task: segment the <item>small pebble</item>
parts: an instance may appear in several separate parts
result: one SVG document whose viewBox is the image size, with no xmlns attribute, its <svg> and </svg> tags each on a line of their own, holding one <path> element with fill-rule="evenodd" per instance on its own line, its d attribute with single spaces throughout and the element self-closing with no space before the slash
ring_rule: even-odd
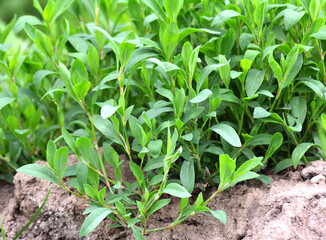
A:
<svg viewBox="0 0 326 240">
<path fill-rule="evenodd" d="M 321 175 L 318 175 L 316 176 L 311 179 L 311 183 L 316 184 L 314 183 L 318 183 L 322 181 L 325 181 L 325 176 Z"/>
</svg>

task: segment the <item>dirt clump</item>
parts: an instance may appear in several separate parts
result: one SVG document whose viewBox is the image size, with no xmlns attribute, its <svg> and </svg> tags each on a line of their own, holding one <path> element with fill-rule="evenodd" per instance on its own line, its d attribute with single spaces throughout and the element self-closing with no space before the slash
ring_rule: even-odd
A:
<svg viewBox="0 0 326 240">
<path fill-rule="evenodd" d="M 241 239 L 250 240 L 262 239 L 273 240 L 281 240 L 302 239 L 311 240 L 324 239 L 326 235 L 326 161 L 316 161 L 311 163 L 301 172 L 290 172 L 283 176 L 270 176 L 271 184 L 267 185 L 257 180 L 250 180 L 240 184 L 220 194 L 208 206 L 214 210 L 225 210 L 228 219 L 226 227 L 215 218 L 200 214 L 195 216 L 173 229 L 162 232 L 155 232 L 148 236 L 147 239 L 160 240 L 188 240 L 211 239 L 222 240 L 226 239 L 235 240 Z M 57 186 L 53 186 L 50 198 L 39 216 L 19 239 L 35 239 L 39 240 L 52 239 L 79 239 L 79 229 L 86 216 L 81 214 L 87 207 L 87 202 L 67 193 Z M 48 182 L 18 173 L 15 177 L 15 194 L 10 200 L 6 200 L 0 188 L 0 200 L 1 208 L 0 215 L 3 219 L 7 237 L 13 237 L 27 221 L 31 218 L 43 201 L 50 186 Z M 168 226 L 177 217 L 179 210 L 179 202 L 174 199 L 173 204 L 165 207 L 150 217 L 150 228 Z M 112 223 L 108 220 L 100 225 L 93 233 L 82 239 L 107 239 L 111 240 L 133 239 L 129 230 L 119 229 L 110 229 L 105 226 Z M 130 175 L 127 169 L 124 174 Z"/>
</svg>

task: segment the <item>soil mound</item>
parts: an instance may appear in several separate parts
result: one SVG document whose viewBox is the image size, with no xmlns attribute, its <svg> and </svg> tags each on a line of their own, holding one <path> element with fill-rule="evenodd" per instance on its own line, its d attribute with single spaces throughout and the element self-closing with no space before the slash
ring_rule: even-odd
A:
<svg viewBox="0 0 326 240">
<path fill-rule="evenodd" d="M 301 172 L 289 172 L 283 176 L 271 176 L 271 184 L 267 185 L 257 180 L 250 180 L 231 188 L 228 192 L 224 192 L 211 202 L 209 207 L 215 210 L 224 210 L 229 218 L 226 227 L 212 217 L 200 214 L 195 216 L 172 230 L 152 233 L 147 239 L 159 240 L 185 240 L 214 239 L 219 240 L 230 239 L 234 240 L 247 239 L 285 240 L 296 239 L 316 240 L 326 238 L 326 161 L 316 161 L 311 163 Z M 62 190 L 54 185 L 51 194 L 47 203 L 38 217 L 26 231 L 20 239 L 29 240 L 33 239 L 40 240 L 78 239 L 79 229 L 85 217 L 81 214 L 87 207 L 87 203 L 83 200 L 77 198 Z M 43 201 L 50 186 L 48 182 L 18 173 L 15 177 L 14 197 L 10 192 L 11 186 L 4 185 L 0 186 L 0 215 L 4 221 L 5 233 L 10 239 L 24 226 L 37 210 Z M 107 239 L 111 240 L 133 239 L 130 231 L 121 229 L 110 229 L 105 226 L 111 223 L 107 221 L 101 224 L 93 233 L 82 239 Z M 170 224 L 179 212 L 179 202 L 175 199 L 172 205 L 166 207 L 154 214 L 150 221 L 153 227 L 161 227 Z"/>
</svg>

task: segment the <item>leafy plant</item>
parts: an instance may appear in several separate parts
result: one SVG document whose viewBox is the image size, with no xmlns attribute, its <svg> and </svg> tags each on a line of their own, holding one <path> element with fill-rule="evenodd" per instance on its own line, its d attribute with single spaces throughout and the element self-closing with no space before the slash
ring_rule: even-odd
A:
<svg viewBox="0 0 326 240">
<path fill-rule="evenodd" d="M 168 228 L 172 228 L 197 212 L 208 212 L 224 222 L 224 213 L 209 210 L 206 205 L 215 195 L 240 181 L 256 177 L 268 183 L 268 177 L 257 173 L 269 167 L 276 173 L 290 166 L 304 165 L 322 155 L 315 148 L 325 151 L 322 124 L 319 119 L 325 111 L 325 36 L 324 1 L 281 1 L 275 0 L 239 1 L 173 0 L 144 0 L 110 1 L 94 0 L 48 1 L 45 9 L 35 0 L 34 5 L 44 19 L 28 16 L 19 17 L 6 27 L 17 32 L 24 31 L 32 43 L 27 57 L 20 50 L 11 56 L 2 44 L 0 67 L 8 75 L 1 81 L 5 83 L 0 97 L 1 129 L 1 159 L 14 168 L 39 156 L 46 156 L 48 168 L 30 164 L 20 167 L 18 171 L 48 180 L 77 196 L 90 200 L 90 207 L 84 214 L 89 214 L 81 230 L 81 236 L 88 234 L 107 216 L 120 226 L 131 227 L 136 238 L 156 230 L 147 229 L 148 216 L 169 203 L 168 199 L 161 199 L 163 193 L 181 198 L 180 215 Z M 201 193 L 193 205 L 189 205 L 189 198 L 197 183 L 208 183 L 219 186 L 217 192 L 205 201 Z M 118 154 L 127 154 L 130 168 L 135 177 L 135 183 L 125 182 L 121 175 L 121 160 Z M 77 165 L 66 167 L 69 150 L 80 159 Z M 107 163 L 115 170 L 115 176 L 107 175 Z M 63 184 L 63 177 L 73 177 L 68 183 L 74 190 Z M 19 161 L 21 153 L 27 161 Z"/>
</svg>

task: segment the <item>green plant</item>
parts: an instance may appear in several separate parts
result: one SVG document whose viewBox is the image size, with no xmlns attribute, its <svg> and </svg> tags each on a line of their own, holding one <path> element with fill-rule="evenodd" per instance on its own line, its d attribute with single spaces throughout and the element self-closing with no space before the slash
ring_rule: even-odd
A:
<svg viewBox="0 0 326 240">
<path fill-rule="evenodd" d="M 18 31 L 23 29 L 34 44 L 29 57 L 41 67 L 35 71 L 19 69 L 15 79 L 33 79 L 33 83 L 29 82 L 20 86 L 24 89 L 32 88 L 40 100 L 34 111 L 41 109 L 44 123 L 35 125 L 44 130 L 56 123 L 56 129 L 45 130 L 54 141 L 49 141 L 45 153 L 45 145 L 36 143 L 36 147 L 41 146 L 40 155 L 45 155 L 49 164 L 48 168 L 27 164 L 18 170 L 54 182 L 73 194 L 91 200 L 91 207 L 85 212 L 90 214 L 82 227 L 81 235 L 85 235 L 95 228 L 100 221 L 108 216 L 120 226 L 131 226 L 136 237 L 153 231 L 147 229 L 147 219 L 157 208 L 165 206 L 170 200 L 160 199 L 162 192 L 181 198 L 180 216 L 168 228 L 173 227 L 198 211 L 209 211 L 206 207 L 207 202 L 199 195 L 194 205 L 190 206 L 187 199 L 192 192 L 196 183 L 209 183 L 219 185 L 217 193 L 241 180 L 257 178 L 268 183 L 268 177 L 256 173 L 266 168 L 272 168 L 276 173 L 290 166 L 304 165 L 320 156 L 314 148 L 324 148 L 323 143 L 313 144 L 317 131 L 319 118 L 325 110 L 325 19 L 319 15 L 324 12 L 325 2 L 319 0 L 301 1 L 255 0 L 231 1 L 227 4 L 219 0 L 144 0 L 110 1 L 91 0 L 49 1 L 44 9 L 35 0 L 34 5 L 43 17 L 42 21 L 29 16 L 29 23 L 23 23 L 24 17 L 18 19 L 14 27 Z M 128 155 L 130 167 L 136 178 L 135 183 L 126 183 L 121 180 L 119 153 Z M 27 131 L 25 126 L 11 128 L 7 116 L 2 123 L 7 132 L 22 132 L 29 143 L 44 131 Z M 7 93 L 0 114 L 17 110 L 14 104 L 21 105 L 12 91 Z M 8 57 L 6 52 L 3 57 L 2 68 L 7 74 L 8 89 L 12 89 L 10 65 L 20 54 Z M 65 144 L 76 154 L 80 161 L 77 165 L 65 168 L 69 149 L 56 147 Z M 115 178 L 107 175 L 106 162 L 115 169 Z M 64 177 L 73 177 L 69 183 L 75 190 L 71 190 L 61 182 Z M 213 215 L 223 221 L 225 215 L 212 211 Z M 2 153 L 3 158 L 10 164 L 16 161 Z M 19 141 L 19 147 L 27 151 L 19 136 L 15 136 Z M 22 115 L 18 111 L 11 119 L 18 119 Z M 8 142 L 1 147 L 1 152 L 8 148 Z M 103 145 L 103 157 L 99 147 Z"/>
</svg>

